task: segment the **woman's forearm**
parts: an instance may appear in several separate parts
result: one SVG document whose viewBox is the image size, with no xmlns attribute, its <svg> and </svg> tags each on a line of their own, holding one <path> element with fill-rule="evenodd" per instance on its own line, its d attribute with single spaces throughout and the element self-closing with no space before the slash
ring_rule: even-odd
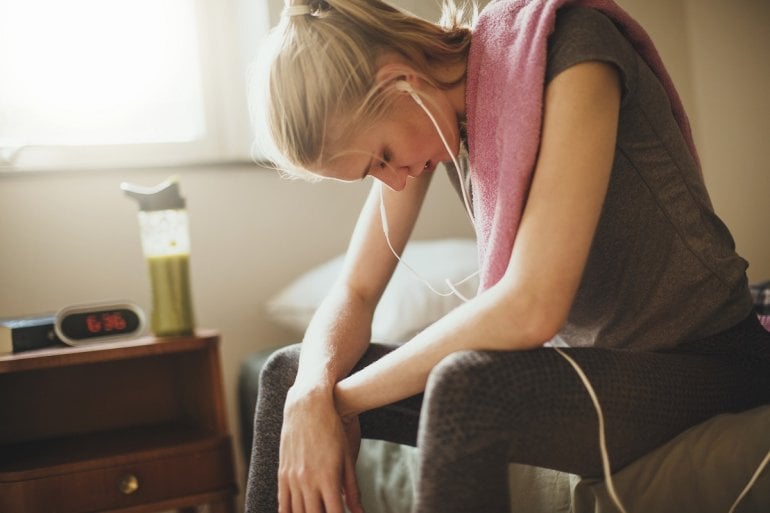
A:
<svg viewBox="0 0 770 513">
<path fill-rule="evenodd" d="M 344 417 L 397 401 L 423 391 L 431 369 L 445 357 L 454 352 L 464 350 L 526 349 L 539 346 L 550 337 L 533 322 L 515 322 L 516 319 L 533 320 L 532 316 L 525 313 L 528 301 L 522 299 L 508 300 L 502 297 L 500 291 L 493 288 L 480 296 L 456 309 L 426 329 L 401 347 L 356 373 L 340 381 L 335 388 L 335 402 L 338 412 Z M 518 310 L 522 315 L 514 315 Z"/>
<path fill-rule="evenodd" d="M 372 308 L 354 294 L 343 287 L 336 287 L 324 300 L 312 320 L 303 339 L 298 372 L 294 388 L 301 390 L 326 389 L 330 391 L 337 382 L 348 374 L 364 353 L 369 343 L 371 328 Z"/>
<path fill-rule="evenodd" d="M 364 206 L 351 239 L 341 277 L 314 316 L 304 338 L 296 386 L 331 388 L 348 374 L 364 353 L 370 342 L 371 324 L 375 307 L 391 276 L 396 264 L 396 258 L 392 255 L 383 235 L 384 230 L 381 220 L 381 200 L 386 203 L 390 228 L 388 232 L 389 239 L 398 252 L 402 250 L 412 230 L 430 182 L 431 174 L 425 174 L 410 181 L 405 189 L 398 193 L 391 191 L 381 191 L 381 184 L 375 182 Z"/>
</svg>

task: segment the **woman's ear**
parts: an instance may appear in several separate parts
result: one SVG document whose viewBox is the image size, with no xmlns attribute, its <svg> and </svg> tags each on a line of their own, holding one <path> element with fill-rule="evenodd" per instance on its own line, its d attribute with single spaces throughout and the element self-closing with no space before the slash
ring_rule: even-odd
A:
<svg viewBox="0 0 770 513">
<path fill-rule="evenodd" d="M 393 83 L 397 81 L 405 81 L 413 88 L 411 89 L 417 88 L 419 83 L 418 76 L 415 70 L 402 62 L 390 62 L 382 65 L 375 74 L 375 83 L 380 84 Z"/>
</svg>

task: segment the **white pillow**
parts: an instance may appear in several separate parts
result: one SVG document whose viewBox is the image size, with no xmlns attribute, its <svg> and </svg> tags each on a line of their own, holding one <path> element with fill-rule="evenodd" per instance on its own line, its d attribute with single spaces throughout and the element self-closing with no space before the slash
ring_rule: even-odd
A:
<svg viewBox="0 0 770 513">
<path fill-rule="evenodd" d="M 372 340 L 382 342 L 404 342 L 460 304 L 462 300 L 455 295 L 441 296 L 432 291 L 403 265 L 399 264 L 376 309 L 372 327 Z M 475 241 L 468 239 L 442 239 L 438 240 L 409 242 L 401 258 L 435 289 L 442 293 L 451 291 L 444 280 L 448 279 L 454 284 L 466 278 L 478 269 L 478 260 Z M 304 333 L 312 316 L 331 287 L 341 269 L 344 255 L 341 255 L 301 275 L 267 302 L 267 309 L 275 321 L 300 333 Z M 455 288 L 467 299 L 474 296 L 478 287 L 478 276 L 474 277 L 461 284 Z"/>
</svg>

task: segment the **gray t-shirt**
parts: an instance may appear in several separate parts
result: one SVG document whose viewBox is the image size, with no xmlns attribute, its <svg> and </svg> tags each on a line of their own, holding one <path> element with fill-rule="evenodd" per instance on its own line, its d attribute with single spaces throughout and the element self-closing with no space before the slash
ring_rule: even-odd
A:
<svg viewBox="0 0 770 513">
<path fill-rule="evenodd" d="M 571 346 L 591 346 L 649 350 L 670 348 L 681 342 L 701 338 L 729 328 L 750 314 L 752 303 L 745 273 L 747 263 L 735 253 L 734 242 L 728 230 L 715 213 L 695 162 L 672 114 L 667 94 L 654 74 L 609 18 L 593 9 L 570 7 L 558 11 L 555 29 L 549 40 L 546 82 L 576 63 L 596 60 L 611 63 L 619 70 L 622 83 L 622 96 L 616 152 L 608 190 L 583 277 L 567 322 L 557 338 Z"/>
</svg>

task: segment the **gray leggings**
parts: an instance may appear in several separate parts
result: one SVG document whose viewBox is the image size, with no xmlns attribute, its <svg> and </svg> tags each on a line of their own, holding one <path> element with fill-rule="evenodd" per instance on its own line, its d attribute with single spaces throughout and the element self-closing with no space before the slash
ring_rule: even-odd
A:
<svg viewBox="0 0 770 513">
<path fill-rule="evenodd" d="M 550 348 L 527 351 L 464 351 L 447 356 L 430 374 L 425 393 L 361 414 L 362 437 L 420 446 L 415 513 L 509 512 L 507 464 L 514 461 L 586 476 L 601 476 L 597 417 L 586 390 L 567 360 Z M 678 346 L 675 351 L 643 352 L 594 348 L 569 348 L 565 351 L 580 364 L 596 391 L 605 417 L 606 439 L 613 472 L 618 470 L 692 426 L 720 413 L 741 411 L 770 402 L 770 336 L 753 317 L 716 336 Z M 277 511 L 277 469 L 283 406 L 288 388 L 294 383 L 300 346 L 294 345 L 274 353 L 262 371 L 255 417 L 254 443 L 246 493 L 246 513 L 273 513 Z M 357 368 L 362 368 L 395 347 L 372 344 Z"/>
</svg>

